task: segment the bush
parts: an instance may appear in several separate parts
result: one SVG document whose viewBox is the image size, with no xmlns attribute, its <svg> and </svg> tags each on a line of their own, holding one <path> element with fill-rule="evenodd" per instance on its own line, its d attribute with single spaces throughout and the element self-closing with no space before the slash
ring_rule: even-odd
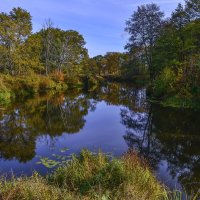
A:
<svg viewBox="0 0 200 200">
<path fill-rule="evenodd" d="M 60 90 L 67 89 L 67 85 L 65 83 L 61 82 L 57 83 L 50 78 L 45 76 L 33 74 L 30 74 L 26 76 L 20 76 L 2 75 L 0 78 L 0 98 L 1 100 L 1 96 L 6 97 L 7 93 L 5 94 L 4 95 L 5 91 L 15 94 L 15 96 L 20 97 L 33 96 L 38 93 L 47 91 L 48 90 Z M 1 86 L 1 83 L 5 83 L 4 86 Z M 2 91 L 1 88 L 4 88 Z M 5 85 L 6 83 L 6 87 Z"/>
<path fill-rule="evenodd" d="M 0 76 L 0 104 L 5 104 L 10 102 L 11 100 L 11 95 L 12 97 L 10 89 L 5 85 L 4 77 L 2 76 Z"/>
<path fill-rule="evenodd" d="M 5 200 L 59 200 L 64 199 L 71 200 L 75 199 L 65 190 L 62 190 L 59 188 L 48 184 L 45 178 L 42 177 L 36 173 L 31 177 L 29 178 L 24 178 L 14 179 L 14 178 L 10 181 L 9 182 L 3 181 L 1 181 L 0 186 L 0 191 L 1 191 L 0 195 L 0 199 Z"/>
<path fill-rule="evenodd" d="M 163 97 L 163 98 L 170 95 L 175 92 L 176 75 L 175 74 L 173 70 L 169 68 L 164 68 L 164 69 L 154 82 L 153 87 L 153 91 L 155 96 L 159 98 Z"/>
<path fill-rule="evenodd" d="M 120 159 L 114 159 L 109 156 L 102 153 L 94 154 L 85 149 L 78 155 L 73 155 L 71 160 L 63 162 L 61 166 L 52 174 L 46 177 L 42 177 L 36 173 L 30 178 L 23 177 L 7 181 L 2 179 L 0 182 L 0 199 L 3 200 L 72 200 L 76 199 L 79 200 L 104 200 L 129 200 L 172 200 L 174 199 L 181 200 L 183 195 L 178 191 L 172 192 L 167 192 L 163 186 L 158 182 L 149 169 L 145 161 L 139 159 L 136 153 L 132 151 L 129 152 Z M 194 198 L 194 200 L 198 198 L 198 193 Z"/>
<path fill-rule="evenodd" d="M 135 153 L 131 152 L 121 159 L 112 159 L 100 152 L 96 155 L 84 149 L 79 155 L 73 155 L 71 160 L 56 170 L 53 174 L 43 178 L 36 174 L 29 178 L 24 178 L 14 179 L 10 181 L 0 181 L 0 199 L 13 200 L 23 199 L 26 200 L 32 200 L 36 199 L 39 200 L 76 199 L 130 199 L 141 200 L 145 199 L 152 200 L 160 199 L 163 194 L 164 188 L 157 182 L 155 177 L 151 173 L 147 166 L 140 161 Z"/>
<path fill-rule="evenodd" d="M 63 82 L 65 78 L 64 72 L 63 74 L 61 71 L 55 70 L 50 74 L 50 76 L 52 79 L 53 80 L 56 82 Z"/>
<path fill-rule="evenodd" d="M 66 188 L 71 192 L 79 196 L 86 196 L 90 199 L 95 199 L 95 196 L 98 196 L 100 200 L 104 195 L 109 199 L 141 199 L 139 200 L 146 199 L 152 200 L 160 199 L 163 194 L 164 188 L 158 183 L 156 179 L 152 174 L 146 164 L 140 161 L 135 153 L 131 152 L 126 155 L 121 159 L 112 159 L 100 152 L 96 156 L 87 150 L 83 150 L 79 156 L 74 155 L 71 160 L 68 164 L 57 169 L 55 173 L 48 178 L 50 182 L 54 185 L 59 185 L 59 187 Z"/>
<path fill-rule="evenodd" d="M 10 102 L 11 100 L 11 95 L 10 91 L 1 91 L 0 89 L 0 104 L 6 104 Z"/>
</svg>

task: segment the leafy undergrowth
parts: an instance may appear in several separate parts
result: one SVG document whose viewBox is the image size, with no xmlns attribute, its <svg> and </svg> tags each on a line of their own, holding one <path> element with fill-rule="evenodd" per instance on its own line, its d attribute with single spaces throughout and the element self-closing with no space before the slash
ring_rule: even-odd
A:
<svg viewBox="0 0 200 200">
<path fill-rule="evenodd" d="M 199 111 L 200 107 L 200 104 L 198 100 L 188 99 L 183 99 L 176 97 L 172 97 L 165 100 L 166 101 L 161 102 L 162 105 L 166 107 L 184 108 L 198 109 Z"/>
<path fill-rule="evenodd" d="M 11 96 L 11 92 L 10 91 L 6 86 L 4 82 L 4 80 L 0 75 L 0 103 L 2 104 L 6 104 L 10 102 Z"/>
<path fill-rule="evenodd" d="M 40 75 L 33 74 L 25 76 L 20 76 L 2 75 L 1 73 L 0 78 L 0 104 L 4 104 L 11 101 L 13 98 L 18 97 L 22 98 L 25 97 L 30 96 L 34 96 L 35 94 L 42 93 L 48 90 L 53 90 L 58 91 L 67 89 L 67 84 L 63 82 L 54 81 L 51 77 L 48 77 Z"/>
<path fill-rule="evenodd" d="M 36 173 L 31 177 L 12 178 L 14 179 L 7 181 L 2 179 L 0 182 L 0 199 L 4 200 L 75 200 L 91 200 L 93 199 L 104 200 L 114 199 L 118 200 L 156 200 L 181 199 L 180 195 L 170 194 L 167 193 L 165 188 L 160 184 L 152 174 L 145 162 L 139 159 L 136 153 L 130 152 L 125 155 L 120 159 L 112 159 L 108 156 L 100 152 L 98 154 L 94 154 L 86 150 L 82 150 L 79 156 L 74 155 L 70 161 L 67 161 L 52 174 L 45 177 L 42 177 Z"/>
<path fill-rule="evenodd" d="M 183 99 L 176 97 L 172 97 L 168 98 L 164 100 L 150 99 L 148 99 L 148 102 L 158 104 L 164 107 L 177 108 L 187 109 L 200 110 L 200 102 L 198 100 L 188 99 Z"/>
</svg>

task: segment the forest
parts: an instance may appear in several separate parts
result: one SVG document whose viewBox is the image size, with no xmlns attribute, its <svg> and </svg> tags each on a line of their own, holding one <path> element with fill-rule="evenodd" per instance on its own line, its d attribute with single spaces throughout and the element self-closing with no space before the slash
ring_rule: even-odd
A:
<svg viewBox="0 0 200 200">
<path fill-rule="evenodd" d="M 172 12 L 171 17 L 166 19 L 164 14 L 156 4 L 152 4 L 139 6 L 137 11 L 135 11 L 131 17 L 126 23 L 126 30 L 130 35 L 129 41 L 126 47 L 130 55 L 134 61 L 132 66 L 147 68 L 150 77 L 149 90 L 149 94 L 151 98 L 157 101 L 161 101 L 164 105 L 183 107 L 196 107 L 198 106 L 200 91 L 200 2 L 197 0 L 186 0 L 184 5 L 179 3 L 176 9 Z"/>
<path fill-rule="evenodd" d="M 33 33 L 32 24 L 32 18 L 29 12 L 19 7 L 13 9 L 8 13 L 0 12 L 0 102 L 5 103 L 10 101 L 17 96 L 21 97 L 31 95 L 49 90 L 63 90 L 74 87 L 81 87 L 86 83 L 90 85 L 94 85 L 103 80 L 141 82 L 143 82 L 148 85 L 148 89 L 149 99 L 166 105 L 182 107 L 199 107 L 198 102 L 200 99 L 200 4 L 198 0 L 186 0 L 184 5 L 179 3 L 176 9 L 172 13 L 170 17 L 166 18 L 164 13 L 160 10 L 159 6 L 153 3 L 139 6 L 137 9 L 126 22 L 125 30 L 129 35 L 129 39 L 125 47 L 125 52 L 109 52 L 104 55 L 100 55 L 90 58 L 87 50 L 85 46 L 86 42 L 81 34 L 74 30 L 63 30 L 55 27 L 53 23 L 50 19 L 45 21 L 40 31 Z"/>
</svg>

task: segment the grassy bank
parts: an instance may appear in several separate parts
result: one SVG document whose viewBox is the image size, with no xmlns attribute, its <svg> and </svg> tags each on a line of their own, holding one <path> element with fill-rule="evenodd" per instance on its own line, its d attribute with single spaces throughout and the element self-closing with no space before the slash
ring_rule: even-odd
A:
<svg viewBox="0 0 200 200">
<path fill-rule="evenodd" d="M 33 74 L 25 76 L 16 76 L 6 75 L 0 74 L 0 104 L 5 104 L 11 102 L 13 99 L 18 98 L 23 98 L 27 96 L 34 96 L 35 94 L 42 93 L 49 91 L 49 90 L 54 91 L 66 90 L 68 87 L 67 83 L 57 80 L 53 79 L 53 77 L 48 77 L 40 75 Z"/>
<path fill-rule="evenodd" d="M 177 92 L 173 92 L 169 94 L 165 91 L 167 91 L 166 87 L 164 90 L 162 87 L 162 92 L 158 90 L 158 88 L 153 87 L 152 84 L 149 84 L 147 88 L 147 93 L 148 101 L 154 103 L 162 105 L 160 106 L 176 108 L 193 109 L 198 109 L 199 111 L 200 107 L 199 98 L 195 97 L 193 97 L 195 96 L 190 94 L 186 95 L 181 95 Z M 183 88 L 180 88 L 180 92 L 181 90 Z"/>
<path fill-rule="evenodd" d="M 60 168 L 53 174 L 45 178 L 40 177 L 38 174 L 30 178 L 14 179 L 10 182 L 2 182 L 1 187 L 2 195 L 2 199 L 95 199 L 99 199 L 111 197 L 119 199 L 126 198 L 126 195 L 137 196 L 141 195 L 147 198 L 150 194 L 153 199 L 157 198 L 160 194 L 161 187 L 151 175 L 148 170 L 141 171 L 139 168 L 142 164 L 134 157 L 127 157 L 122 160 L 115 160 L 109 161 L 107 157 L 100 153 L 96 156 L 93 156 L 89 151 L 83 151 L 79 157 L 73 157 L 72 161 Z M 154 193 L 152 194 L 148 189 L 142 192 L 142 188 L 146 187 L 148 185 L 149 189 L 153 189 Z M 143 180 L 140 185 L 135 183 L 139 180 Z M 134 179 L 134 190 L 133 192 L 132 183 Z M 134 167 L 134 173 L 132 170 Z"/>
<path fill-rule="evenodd" d="M 51 92 L 56 91 L 54 92 L 66 91 L 67 89 L 82 88 L 90 88 L 95 87 L 100 83 L 104 81 L 105 80 L 101 77 L 87 77 L 83 75 L 81 75 L 77 77 L 68 77 L 56 75 L 54 74 L 47 76 L 35 74 L 33 73 L 26 76 L 25 75 L 21 76 L 14 76 L 2 74 L 0 72 L 0 105 L 7 104 L 11 102 L 13 100 L 17 98 L 32 97 L 37 94 L 42 94 L 51 91 Z"/>
<path fill-rule="evenodd" d="M 79 156 L 73 156 L 71 160 L 60 167 L 53 173 L 45 177 L 35 174 L 31 177 L 12 178 L 14 179 L 7 181 L 2 179 L 0 182 L 0 199 L 3 200 L 66 200 L 100 199 L 102 200 L 113 199 L 128 200 L 126 199 L 142 200 L 181 199 L 181 197 L 170 195 L 167 193 L 165 188 L 158 182 L 144 161 L 141 161 L 134 152 L 130 152 L 122 157 L 121 159 L 113 159 L 101 153 L 95 155 L 86 150 L 83 150 Z"/>
<path fill-rule="evenodd" d="M 200 104 L 198 100 L 190 99 L 186 98 L 188 99 L 186 99 L 175 97 L 170 97 L 172 98 L 168 98 L 164 101 L 161 101 L 161 105 L 165 106 L 166 107 L 182 108 L 198 109 L 199 111 L 200 107 Z"/>
<path fill-rule="evenodd" d="M 124 82 L 131 83 L 140 84 L 138 83 L 143 84 L 148 84 L 150 79 L 148 75 L 144 74 L 145 75 L 136 75 L 128 77 L 129 76 L 117 75 L 107 75 L 103 76 L 104 79 L 109 81 L 118 82 Z"/>
<path fill-rule="evenodd" d="M 191 99 L 184 99 L 176 97 L 172 97 L 168 98 L 164 100 L 159 100 L 153 99 L 151 98 L 147 100 L 152 103 L 158 104 L 164 107 L 178 108 L 189 109 L 200 110 L 200 105 L 199 101 Z"/>
</svg>

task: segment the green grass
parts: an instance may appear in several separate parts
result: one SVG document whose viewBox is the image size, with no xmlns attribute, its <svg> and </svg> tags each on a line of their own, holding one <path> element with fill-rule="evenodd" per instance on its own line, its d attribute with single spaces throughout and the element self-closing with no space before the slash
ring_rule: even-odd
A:
<svg viewBox="0 0 200 200">
<path fill-rule="evenodd" d="M 80 200 L 119 200 L 177 200 L 181 200 L 181 193 L 168 193 L 165 187 L 159 183 L 147 165 L 145 161 L 140 160 L 135 152 L 129 152 L 120 159 L 114 159 L 100 152 L 98 154 L 94 154 L 86 150 L 82 150 L 81 154 L 72 156 L 72 159 L 61 166 L 53 173 L 45 177 L 40 176 L 36 172 L 33 176 L 29 177 L 14 178 L 8 181 L 3 179 L 0 182 L 0 199 L 3 200 L 69 200 L 73 199 Z"/>
</svg>

